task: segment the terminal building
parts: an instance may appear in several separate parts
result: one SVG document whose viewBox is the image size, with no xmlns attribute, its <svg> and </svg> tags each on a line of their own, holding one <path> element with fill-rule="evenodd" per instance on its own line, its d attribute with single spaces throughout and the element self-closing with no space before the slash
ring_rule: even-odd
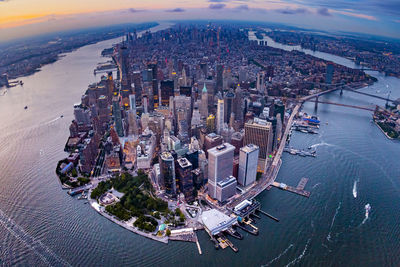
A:
<svg viewBox="0 0 400 267">
<path fill-rule="evenodd" d="M 230 217 L 219 211 L 215 209 L 211 209 L 211 210 L 204 211 L 201 216 L 201 219 L 205 227 L 205 229 L 209 234 L 210 236 L 214 236 L 220 233 L 229 229 L 234 225 L 237 224 L 237 218 L 236 216 L 232 217 Z"/>
</svg>

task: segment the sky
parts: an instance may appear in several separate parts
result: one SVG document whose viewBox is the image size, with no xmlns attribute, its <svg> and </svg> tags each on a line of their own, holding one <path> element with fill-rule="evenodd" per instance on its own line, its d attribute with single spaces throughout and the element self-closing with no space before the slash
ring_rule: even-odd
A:
<svg viewBox="0 0 400 267">
<path fill-rule="evenodd" d="M 310 29 L 338 32 L 342 31 L 362 33 L 392 37 L 400 39 L 400 0 L 140 0 L 0 0 L 0 42 L 40 34 L 82 28 L 132 22 L 132 23 L 167 20 L 193 20 L 197 19 L 210 20 L 237 20 L 280 23 Z"/>
</svg>

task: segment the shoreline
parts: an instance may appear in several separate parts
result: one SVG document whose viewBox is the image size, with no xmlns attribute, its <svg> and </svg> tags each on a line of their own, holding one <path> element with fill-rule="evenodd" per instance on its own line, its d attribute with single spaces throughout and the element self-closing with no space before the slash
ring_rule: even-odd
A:
<svg viewBox="0 0 400 267">
<path fill-rule="evenodd" d="M 395 140 L 395 139 L 389 136 L 388 135 L 380 126 L 374 119 L 374 123 L 378 128 L 378 130 L 379 128 L 381 132 L 390 140 Z"/>
<path fill-rule="evenodd" d="M 137 229 L 132 226 L 130 226 L 126 223 L 122 221 L 120 221 L 113 216 L 110 215 L 104 211 L 103 211 L 99 208 L 100 209 L 96 209 L 95 205 L 97 205 L 101 207 L 96 201 L 90 198 L 90 191 L 89 191 L 87 200 L 90 206 L 98 213 L 112 222 L 129 231 L 144 237 L 151 239 L 155 241 L 158 241 L 165 244 L 168 244 L 169 238 L 167 237 L 162 237 L 158 238 L 158 237 L 153 235 L 153 234 L 143 232 Z"/>
</svg>

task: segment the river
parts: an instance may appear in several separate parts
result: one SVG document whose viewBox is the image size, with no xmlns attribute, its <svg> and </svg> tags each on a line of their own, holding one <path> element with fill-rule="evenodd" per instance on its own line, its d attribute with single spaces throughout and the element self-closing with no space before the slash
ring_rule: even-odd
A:
<svg viewBox="0 0 400 267">
<path fill-rule="evenodd" d="M 173 264 L 191 266 L 272 266 L 276 265 L 329 266 L 344 265 L 351 266 L 396 265 L 400 264 L 400 180 L 400 143 L 388 140 L 371 121 L 371 112 L 321 104 L 316 112 L 322 122 L 318 136 L 294 132 L 290 145 L 302 149 L 314 144 L 317 150 L 317 158 L 305 158 L 284 154 L 282 166 L 277 181 L 296 186 L 301 177 L 310 177 L 306 189 L 312 192 L 309 199 L 273 188 L 258 197 L 263 209 L 280 219 L 279 224 L 265 217 L 256 221 L 260 231 L 259 237 L 246 234 L 243 241 L 232 240 L 240 250 L 237 254 L 228 249 L 216 251 L 205 231 L 198 233 L 203 255 L 199 255 L 195 243 L 171 242 L 167 245 L 156 242 L 127 231 L 98 214 L 88 204 L 71 197 L 62 189 L 54 171 L 57 161 L 65 156 L 63 149 L 69 133 L 68 128 L 73 116 L 73 104 L 79 102 L 82 94 L 90 83 L 96 82 L 99 78 L 92 75 L 97 62 L 105 61 L 99 53 L 121 39 L 117 38 L 77 49 L 53 64 L 44 66 L 41 71 L 22 79 L 24 86 L 11 88 L 0 100 L 0 264 L 11 265 L 46 265 L 169 266 Z M 392 97 L 400 97 L 400 79 L 370 72 L 380 80 L 372 86 L 362 89 L 367 92 L 384 95 L 388 90 L 392 91 Z M 322 98 L 341 103 L 365 105 L 383 102 L 345 91 L 341 97 L 337 92 L 327 95 Z M 369 218 L 365 220 L 364 206 L 368 203 L 372 206 Z M 304 105 L 304 111 L 314 114 L 314 108 L 312 103 Z M 357 185 L 357 199 L 352 195 L 355 181 Z M 341 64 L 353 63 L 345 59 L 339 58 Z"/>
</svg>

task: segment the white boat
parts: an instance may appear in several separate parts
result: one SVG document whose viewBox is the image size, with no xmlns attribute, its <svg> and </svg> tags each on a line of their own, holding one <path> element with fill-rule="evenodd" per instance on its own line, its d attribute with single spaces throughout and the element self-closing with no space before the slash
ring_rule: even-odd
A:
<svg viewBox="0 0 400 267">
<path fill-rule="evenodd" d="M 365 218 L 368 218 L 369 217 L 369 213 L 371 209 L 371 207 L 369 203 L 365 205 Z"/>
</svg>

